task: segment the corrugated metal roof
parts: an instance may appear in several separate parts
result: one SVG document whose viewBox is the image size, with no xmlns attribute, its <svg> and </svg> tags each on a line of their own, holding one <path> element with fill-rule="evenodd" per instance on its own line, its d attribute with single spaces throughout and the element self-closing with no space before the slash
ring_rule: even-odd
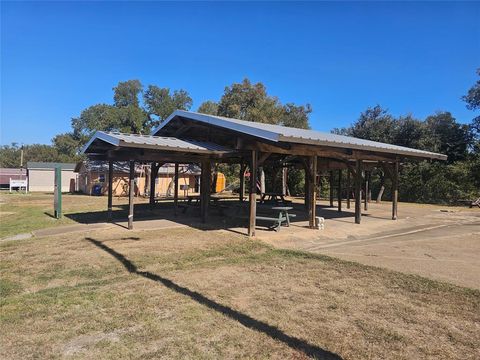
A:
<svg viewBox="0 0 480 360">
<path fill-rule="evenodd" d="M 27 169 L 53 169 L 59 166 L 60 166 L 62 170 L 74 170 L 76 165 L 75 163 L 67 163 L 47 162 L 27 162 Z"/>
<path fill-rule="evenodd" d="M 87 152 L 90 145 L 96 140 L 101 140 L 116 146 L 159 149 L 172 150 L 182 150 L 196 152 L 212 153 L 221 152 L 227 152 L 231 150 L 217 144 L 208 142 L 180 139 L 173 137 L 167 137 L 147 135 L 131 134 L 97 131 L 87 144 L 83 147 L 82 152 Z"/>
<path fill-rule="evenodd" d="M 446 155 L 400 146 L 345 136 L 311 130 L 301 129 L 277 125 L 252 122 L 218 116 L 202 114 L 194 112 L 180 110 L 176 110 L 158 127 L 152 131 L 152 134 L 161 134 L 163 128 L 172 120 L 178 116 L 196 121 L 201 122 L 228 129 L 275 142 L 282 142 L 299 143 L 360 150 L 395 154 L 425 158 L 445 160 L 448 159 Z"/>
</svg>

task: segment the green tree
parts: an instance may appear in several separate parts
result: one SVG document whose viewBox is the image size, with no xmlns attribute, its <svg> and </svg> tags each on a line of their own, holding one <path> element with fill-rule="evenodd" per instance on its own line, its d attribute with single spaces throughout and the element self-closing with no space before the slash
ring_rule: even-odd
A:
<svg viewBox="0 0 480 360">
<path fill-rule="evenodd" d="M 143 86 L 139 80 L 128 80 L 123 82 L 119 82 L 116 87 L 113 88 L 114 94 L 114 105 L 119 108 L 124 107 L 133 106 L 139 108 L 139 96 L 143 90 Z"/>
<path fill-rule="evenodd" d="M 471 110 L 476 110 L 480 109 L 480 78 L 468 91 L 466 95 L 461 98 L 467 103 L 467 108 Z M 476 72 L 479 77 L 480 75 L 480 67 Z"/>
<path fill-rule="evenodd" d="M 172 94 L 169 88 L 162 88 L 150 84 L 144 94 L 144 99 L 146 110 L 150 118 L 151 125 L 155 126 L 166 119 L 172 113 L 176 110 L 189 110 L 192 105 L 192 100 L 188 93 L 184 90 L 175 90 Z"/>
<path fill-rule="evenodd" d="M 457 123 L 455 119 L 450 112 L 438 112 L 435 114 L 427 117 L 425 121 L 427 129 L 429 148 L 432 151 L 447 154 L 449 163 L 460 160 L 464 160 L 467 158 L 469 150 L 472 145 L 473 139 L 472 134 L 468 125 L 461 124 Z"/>
<path fill-rule="evenodd" d="M 53 147 L 57 150 L 58 156 L 61 162 L 66 162 L 79 161 L 81 158 L 78 153 L 80 149 L 81 145 L 79 139 L 75 137 L 73 133 L 66 133 L 60 134 L 55 136 L 52 140 Z"/>
<path fill-rule="evenodd" d="M 205 114 L 214 115 L 218 115 L 218 103 L 209 100 L 202 103 L 197 110 L 197 112 Z"/>
<path fill-rule="evenodd" d="M 107 131 L 120 130 L 121 126 L 116 107 L 106 104 L 98 104 L 89 107 L 82 111 L 79 117 L 72 119 L 72 127 L 74 136 L 79 139 L 80 143 L 85 143 L 93 135 L 95 131 L 100 130 Z"/>
<path fill-rule="evenodd" d="M 277 98 L 268 95 L 265 86 L 261 83 L 252 84 L 248 79 L 244 79 L 241 83 L 236 83 L 226 87 L 223 95 L 220 100 L 218 108 L 218 115 L 244 120 L 263 123 L 278 124 L 282 115 L 282 107 Z"/>
<path fill-rule="evenodd" d="M 280 118 L 280 125 L 291 127 L 306 129 L 310 129 L 309 120 L 309 116 L 312 111 L 310 104 L 302 105 L 296 105 L 292 103 L 288 103 L 283 106 L 283 110 L 282 114 Z"/>
<path fill-rule="evenodd" d="M 427 140 L 428 136 L 428 130 L 424 122 L 420 120 L 416 119 L 411 115 L 407 115 L 405 116 L 401 116 L 397 119 L 395 121 L 394 129 L 392 130 L 393 134 L 393 139 L 392 143 L 402 146 L 409 147 L 417 149 L 428 150 L 430 145 Z"/>
<path fill-rule="evenodd" d="M 39 144 L 23 145 L 23 166 L 26 167 L 26 163 L 30 161 L 43 162 L 58 162 L 63 160 L 59 155 L 57 149 L 50 145 Z M 0 146 L 0 167 L 11 167 L 16 168 L 20 167 L 21 151 L 22 147 L 15 143 L 12 144 Z"/>
<path fill-rule="evenodd" d="M 372 108 L 367 108 L 367 110 L 361 113 L 359 119 L 349 127 L 340 129 L 334 129 L 333 132 L 339 134 L 386 143 L 393 143 L 397 131 L 394 119 L 388 112 L 388 110 L 384 109 L 379 105 L 377 105 Z"/>
</svg>

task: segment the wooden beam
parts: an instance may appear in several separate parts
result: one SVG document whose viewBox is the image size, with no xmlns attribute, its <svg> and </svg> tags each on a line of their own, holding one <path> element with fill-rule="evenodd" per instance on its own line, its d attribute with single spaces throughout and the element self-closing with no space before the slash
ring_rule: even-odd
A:
<svg viewBox="0 0 480 360">
<path fill-rule="evenodd" d="M 361 198 L 362 176 L 362 163 L 361 159 L 356 161 L 355 183 L 355 222 L 356 224 L 360 224 L 361 220 Z"/>
<path fill-rule="evenodd" d="M 312 179 L 309 183 L 309 226 L 311 229 L 315 228 L 316 206 L 316 195 L 317 161 L 317 156 L 313 155 L 310 159 L 309 170 L 311 175 L 311 179 Z"/>
<path fill-rule="evenodd" d="M 179 164 L 175 162 L 174 184 L 174 213 L 176 217 L 178 214 L 178 196 L 179 176 Z"/>
<path fill-rule="evenodd" d="M 113 191 L 113 161 L 109 161 L 108 170 L 108 217 L 108 221 L 112 221 L 112 211 L 113 205 L 112 207 Z"/>
<path fill-rule="evenodd" d="M 364 210 L 367 211 L 368 209 L 368 202 L 369 184 L 369 176 L 367 172 L 365 172 L 365 183 L 364 200 Z"/>
<path fill-rule="evenodd" d="M 351 174 L 350 170 L 347 169 L 347 199 L 346 197 L 347 205 L 347 209 L 350 209 L 350 205 L 351 187 Z"/>
<path fill-rule="evenodd" d="M 150 178 L 150 185 L 149 204 L 152 210 L 155 205 L 155 191 L 156 179 L 158 172 L 157 166 L 159 168 L 157 164 L 158 163 L 153 162 L 151 163 Z"/>
<path fill-rule="evenodd" d="M 250 176 L 249 199 L 249 216 L 248 237 L 255 237 L 256 215 L 256 188 L 257 166 L 257 151 L 253 149 L 251 153 L 250 172 Z"/>
<path fill-rule="evenodd" d="M 399 165 L 399 161 L 397 160 L 394 165 L 393 177 L 392 182 L 392 220 L 397 220 L 398 210 L 398 185 Z"/>
<path fill-rule="evenodd" d="M 337 189 L 338 205 L 338 212 L 341 212 L 342 210 L 342 169 L 338 170 L 338 185 Z"/>
<path fill-rule="evenodd" d="M 245 173 L 246 167 L 244 162 L 243 161 L 240 165 L 240 172 L 239 176 L 240 180 L 239 197 L 240 202 L 242 202 L 244 201 L 245 193 Z"/>
<path fill-rule="evenodd" d="M 202 162 L 201 173 L 201 191 L 200 196 L 201 214 L 202 222 L 206 223 L 208 216 L 208 212 L 210 196 L 211 168 L 211 164 L 209 160 L 205 160 Z"/>
<path fill-rule="evenodd" d="M 267 159 L 271 154 L 272 153 L 266 152 L 262 153 L 260 153 L 258 159 L 258 166 L 262 166 Z"/>
<path fill-rule="evenodd" d="M 371 177 L 371 171 L 368 171 L 368 178 L 367 178 L 369 185 L 368 191 L 366 195 L 367 196 L 367 200 L 370 204 L 372 198 L 372 194 Z"/>
<path fill-rule="evenodd" d="M 333 171 L 330 171 L 329 179 L 330 191 L 330 207 L 333 207 L 334 205 L 334 175 Z"/>
<path fill-rule="evenodd" d="M 131 160 L 133 161 L 130 161 L 129 184 L 129 204 L 128 225 L 128 229 L 131 230 L 133 229 L 134 204 L 134 198 L 135 176 L 135 161 Z"/>
<path fill-rule="evenodd" d="M 310 197 L 309 193 L 310 189 L 310 184 L 312 181 L 311 175 L 310 173 L 308 164 L 305 164 L 304 168 L 305 172 L 305 176 L 304 195 L 304 204 L 305 208 L 309 213 L 310 209 L 310 200 L 309 202 Z"/>
</svg>

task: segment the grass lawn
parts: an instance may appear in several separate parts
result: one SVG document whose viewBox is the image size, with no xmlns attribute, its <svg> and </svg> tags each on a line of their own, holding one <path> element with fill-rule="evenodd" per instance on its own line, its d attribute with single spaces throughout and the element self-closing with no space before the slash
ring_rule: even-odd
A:
<svg viewBox="0 0 480 360">
<path fill-rule="evenodd" d="M 395 272 L 305 253 L 281 250 L 223 231 L 204 231 L 191 229 L 133 232 L 112 229 L 92 232 L 86 237 L 79 234 L 49 238 L 1 242 L 0 247 L 1 311 L 0 357 L 7 359 L 46 358 L 166 358 L 170 359 L 267 358 L 423 359 L 480 359 L 480 292 Z"/>
<path fill-rule="evenodd" d="M 0 191 L 0 239 L 9 236 L 55 226 L 73 224 L 77 223 L 78 220 L 68 216 L 72 214 L 78 215 L 83 213 L 86 215 L 92 211 L 105 211 L 107 206 L 107 198 L 104 196 L 100 197 L 64 194 L 62 199 L 63 211 L 64 216 L 58 220 L 53 217 L 53 194 L 39 193 L 9 193 L 5 191 Z M 114 198 L 114 205 L 126 205 L 129 199 L 123 198 Z M 136 198 L 134 202 L 146 202 L 144 199 Z M 100 220 L 106 220 L 106 213 L 102 215 Z"/>
</svg>

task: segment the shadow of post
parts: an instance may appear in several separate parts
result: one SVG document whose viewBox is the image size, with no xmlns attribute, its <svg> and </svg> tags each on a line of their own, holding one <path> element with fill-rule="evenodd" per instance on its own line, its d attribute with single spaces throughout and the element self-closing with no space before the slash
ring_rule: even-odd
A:
<svg viewBox="0 0 480 360">
<path fill-rule="evenodd" d="M 157 282 L 174 291 L 190 298 L 198 303 L 216 311 L 240 323 L 248 328 L 265 334 L 274 339 L 282 342 L 291 348 L 302 352 L 308 356 L 318 359 L 333 360 L 343 359 L 339 355 L 323 349 L 298 338 L 288 335 L 278 328 L 261 321 L 255 319 L 248 315 L 242 313 L 229 307 L 216 302 L 197 292 L 177 284 L 171 280 L 147 271 L 138 271 L 137 266 L 123 255 L 99 241 L 89 237 L 85 239 L 101 249 L 105 251 L 121 262 L 128 272 L 138 275 L 153 281 Z"/>
</svg>

